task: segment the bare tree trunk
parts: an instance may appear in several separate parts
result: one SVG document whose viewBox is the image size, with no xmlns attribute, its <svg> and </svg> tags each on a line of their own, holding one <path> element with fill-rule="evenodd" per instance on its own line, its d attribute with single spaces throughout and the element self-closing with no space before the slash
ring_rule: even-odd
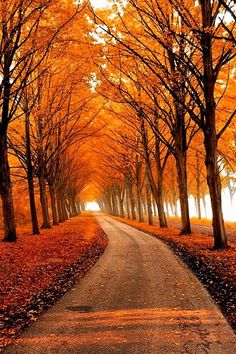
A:
<svg viewBox="0 0 236 354">
<path fill-rule="evenodd" d="M 119 215 L 118 210 L 117 201 L 116 194 L 113 187 L 112 188 L 111 192 L 112 202 L 112 211 L 114 212 L 112 212 L 114 216 L 118 216 Z"/>
<path fill-rule="evenodd" d="M 157 216 L 157 208 L 156 203 L 154 198 L 152 198 L 153 200 L 152 206 L 153 204 L 153 210 L 154 216 Z"/>
<path fill-rule="evenodd" d="M 124 198 L 122 196 L 122 192 L 119 188 L 118 193 L 119 209 L 119 216 L 122 218 L 124 218 Z"/>
<path fill-rule="evenodd" d="M 200 165 L 198 151 L 196 151 L 196 190 L 196 203 L 198 219 L 201 219 L 201 211 L 200 194 L 200 175 L 201 177 Z"/>
<path fill-rule="evenodd" d="M 204 143 L 206 155 L 205 161 L 207 172 L 207 179 L 210 195 L 213 218 L 214 246 L 217 249 L 223 249 L 227 247 L 227 237 L 225 232 L 223 215 L 222 211 L 221 194 L 221 185 L 220 176 L 217 159 L 217 147 L 218 139 L 216 131 L 216 104 L 214 94 L 215 83 L 217 77 L 215 73 L 212 52 L 212 33 L 204 30 L 201 36 L 202 56 L 204 71 L 204 87 L 205 109 L 204 120 L 205 124 L 203 129 L 204 137 Z M 202 12 L 202 22 L 203 28 L 210 28 L 212 24 L 212 6 L 211 1 L 200 1 Z"/>
<path fill-rule="evenodd" d="M 3 213 L 4 225 L 4 241 L 9 242 L 13 242 L 17 240 L 16 232 L 16 228 L 14 210 L 13 204 L 12 189 L 10 177 L 10 171 L 7 153 L 7 144 L 5 135 L 0 135 L 0 191 L 2 202 Z"/>
<path fill-rule="evenodd" d="M 187 183 L 186 159 L 186 154 L 182 149 L 178 149 L 178 146 L 176 146 L 176 165 L 178 178 L 179 196 L 180 203 L 181 215 L 182 228 L 180 234 L 190 234 L 191 230 L 189 212 L 188 198 Z"/>
<path fill-rule="evenodd" d="M 57 190 L 56 196 L 56 200 L 58 215 L 58 219 L 59 223 L 63 222 L 64 221 L 63 219 L 63 215 L 61 203 L 60 193 Z"/>
<path fill-rule="evenodd" d="M 130 186 L 129 191 L 130 206 L 131 208 L 131 218 L 132 220 L 136 220 L 135 202 L 135 201 L 133 193 L 132 186 Z"/>
<path fill-rule="evenodd" d="M 159 223 L 160 227 L 163 228 L 167 227 L 167 221 L 165 216 L 164 207 L 163 193 L 162 186 L 162 180 L 161 176 L 159 176 L 158 181 L 158 185 L 156 186 L 151 167 L 150 159 L 149 155 L 148 146 L 147 136 L 145 128 L 144 119 L 141 119 L 141 130 L 142 138 L 144 153 L 146 167 L 147 175 L 149 182 L 150 187 L 154 198 L 157 204 L 158 211 Z M 158 174 L 160 175 L 161 171 L 159 169 Z"/>
<path fill-rule="evenodd" d="M 38 177 L 39 181 L 40 193 L 40 199 L 42 212 L 42 216 L 43 220 L 41 228 L 44 229 L 52 228 L 51 227 L 48 208 L 48 203 L 46 191 L 46 184 L 43 171 L 39 171 L 39 175 Z"/>
<path fill-rule="evenodd" d="M 68 220 L 69 216 L 68 217 L 67 202 L 65 197 L 62 193 L 60 196 L 61 204 L 62 211 L 63 221 L 64 221 Z"/>
<path fill-rule="evenodd" d="M 216 134 L 213 128 L 206 131 L 204 135 L 205 137 L 204 142 L 206 153 L 206 162 L 205 160 L 207 171 L 207 181 L 209 189 L 210 195 L 213 218 L 212 222 L 214 234 L 214 247 L 217 249 L 223 249 L 227 247 L 227 237 L 225 232 L 223 215 L 222 211 L 221 192 L 221 186 L 220 175 L 217 160 L 217 151 Z"/>
<path fill-rule="evenodd" d="M 207 209 L 206 200 L 206 196 L 205 193 L 202 197 L 204 209 L 205 214 L 205 218 L 207 218 Z"/>
<path fill-rule="evenodd" d="M 35 200 L 34 181 L 34 177 L 32 161 L 30 137 L 30 125 L 29 116 L 28 112 L 26 112 L 25 117 L 25 125 L 26 145 L 26 154 L 27 174 L 28 188 L 29 194 L 30 206 L 31 218 L 32 228 L 33 234 L 40 234 L 37 214 Z"/>
<path fill-rule="evenodd" d="M 129 195 L 127 187 L 126 190 L 126 197 L 125 195 L 126 199 L 126 210 L 127 218 L 130 219 L 131 219 L 130 210 Z"/>
<path fill-rule="evenodd" d="M 164 208 L 164 204 L 163 185 L 163 173 L 161 163 L 160 144 L 159 138 L 155 135 L 155 155 L 157 174 L 157 203 L 158 209 L 159 223 L 161 227 L 167 227 L 167 222 L 165 213 Z"/>
<path fill-rule="evenodd" d="M 70 196 L 69 199 L 69 203 L 70 207 L 71 217 L 74 217 L 78 215 L 78 213 L 75 200 L 75 196 Z"/>
<path fill-rule="evenodd" d="M 153 225 L 153 214 L 152 209 L 151 194 L 150 187 L 147 182 L 146 185 L 146 197 L 147 205 L 148 219 L 148 223 L 149 225 Z"/>
<path fill-rule="evenodd" d="M 137 188 L 137 198 L 138 214 L 138 220 L 139 222 L 143 222 L 144 221 L 143 212 L 142 206 L 141 193 L 140 185 L 138 185 Z"/>
<path fill-rule="evenodd" d="M 49 188 L 51 203 L 52 215 L 53 221 L 53 225 L 59 225 L 59 220 L 57 211 L 56 202 L 55 188 L 54 187 L 50 182 L 49 184 Z"/>
</svg>

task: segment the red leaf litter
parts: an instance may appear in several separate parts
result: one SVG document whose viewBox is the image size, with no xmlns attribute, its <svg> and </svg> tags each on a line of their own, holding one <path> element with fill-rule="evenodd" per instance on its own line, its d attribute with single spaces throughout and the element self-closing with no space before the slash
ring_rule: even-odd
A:
<svg viewBox="0 0 236 354">
<path fill-rule="evenodd" d="M 87 214 L 82 216 L 74 218 L 57 227 L 47 230 L 42 230 L 40 235 L 35 236 L 30 234 L 30 228 L 22 228 L 18 230 L 19 238 L 16 243 L 0 243 L 0 348 L 2 348 L 11 342 L 14 336 L 18 334 L 41 313 L 51 305 L 90 269 L 96 262 L 107 246 L 107 238 L 98 223 L 95 217 Z"/>
</svg>

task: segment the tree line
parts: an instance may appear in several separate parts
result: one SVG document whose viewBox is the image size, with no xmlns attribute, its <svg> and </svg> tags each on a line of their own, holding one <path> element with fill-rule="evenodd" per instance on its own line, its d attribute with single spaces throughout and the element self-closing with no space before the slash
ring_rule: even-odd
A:
<svg viewBox="0 0 236 354">
<path fill-rule="evenodd" d="M 71 216 L 77 215 L 80 211 L 79 193 L 87 185 L 91 172 L 86 166 L 83 147 L 87 139 L 95 134 L 99 128 L 95 121 L 98 109 L 94 105 L 95 96 L 90 87 L 91 63 L 89 59 L 89 48 L 84 38 L 86 34 L 85 4 L 77 3 L 73 1 L 33 0 L 19 0 L 9 1 L 1 0 L 0 5 L 1 27 L 0 56 L 1 60 L 0 73 L 1 78 L 0 92 L 0 192 L 2 203 L 2 210 L 4 229 L 4 241 L 12 242 L 17 238 L 12 181 L 27 184 L 28 196 L 33 234 L 39 234 L 41 228 L 50 228 L 52 224 L 57 225 Z M 42 224 L 39 224 L 37 203 L 38 195 L 40 200 L 42 220 Z M 24 193 L 21 198 L 26 198 Z"/>
<path fill-rule="evenodd" d="M 123 123 L 110 134 L 111 145 L 108 153 L 111 169 L 115 169 L 118 173 L 113 182 L 111 178 L 100 202 L 102 209 L 122 216 L 125 202 L 126 216 L 135 218 L 135 210 L 139 215 L 139 220 L 143 219 L 141 201 L 146 193 L 144 205 L 151 221 L 151 214 L 150 200 L 153 198 L 157 207 L 160 227 L 167 227 L 164 203 L 174 191 L 166 191 L 165 180 L 174 164 L 173 172 L 177 181 L 182 223 L 181 235 L 191 233 L 188 198 L 190 194 L 188 188 L 190 169 L 187 159 L 193 151 L 192 164 L 194 160 L 197 207 L 200 214 L 200 199 L 209 192 L 213 217 L 214 247 L 219 249 L 227 247 L 227 241 L 222 210 L 221 192 L 222 188 L 221 170 L 232 169 L 232 153 L 228 154 L 230 146 L 235 146 L 234 140 L 235 94 L 235 5 L 233 1 L 212 1 L 208 0 L 190 1 L 132 1 L 127 3 L 112 1 L 112 13 L 91 9 L 100 41 L 100 64 L 98 68 L 100 84 L 98 90 L 110 102 L 107 108 L 108 112 L 119 119 Z M 176 201 L 177 191 L 171 198 Z M 107 155 L 103 161 L 107 165 Z M 205 179 L 201 181 L 205 171 Z M 169 203 L 173 208 L 175 203 Z M 204 184 L 208 186 L 207 192 Z M 170 184 L 167 189 L 172 188 Z"/>
</svg>

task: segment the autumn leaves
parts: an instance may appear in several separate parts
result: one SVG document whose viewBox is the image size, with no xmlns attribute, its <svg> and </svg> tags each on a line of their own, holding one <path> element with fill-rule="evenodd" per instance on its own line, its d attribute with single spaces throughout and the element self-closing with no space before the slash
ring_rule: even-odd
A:
<svg viewBox="0 0 236 354">
<path fill-rule="evenodd" d="M 140 204 L 140 198 L 146 201 L 142 188 L 134 186 L 144 183 L 150 188 L 158 208 L 160 226 L 166 226 L 164 208 L 163 182 L 170 159 L 175 161 L 182 223 L 182 234 L 191 233 L 188 202 L 187 158 L 190 150 L 195 150 L 194 154 L 199 170 L 199 158 L 206 163 L 204 169 L 196 171 L 197 203 L 199 209 L 201 200 L 207 192 L 200 189 L 200 175 L 205 173 L 211 201 L 215 242 L 215 248 L 223 248 L 227 246 L 221 202 L 221 180 L 219 162 L 220 155 L 218 147 L 224 133 L 231 127 L 236 112 L 231 100 L 227 106 L 227 94 L 235 88 L 235 74 L 234 70 L 235 58 L 235 6 L 224 1 L 188 1 L 184 3 L 178 0 L 157 2 L 143 1 L 131 1 L 127 4 L 114 5 L 112 14 L 94 11 L 93 16 L 104 42 L 101 46 L 101 52 L 104 62 L 101 61 L 101 77 L 104 87 L 109 87 L 110 94 L 104 94 L 113 102 L 112 109 L 115 116 L 119 117 L 123 125 L 115 132 L 120 136 L 115 138 L 121 146 L 126 139 L 126 148 L 133 152 L 132 161 L 126 161 L 128 156 L 124 154 L 125 169 L 120 169 L 123 192 L 127 200 L 126 215 L 134 210 L 132 194 L 135 190 L 139 218 L 142 219 Z M 136 152 L 143 163 L 141 178 L 137 183 L 137 165 Z M 108 199 L 106 190 L 104 197 L 105 209 L 110 210 L 110 201 L 115 200 L 111 193 Z M 116 194 L 117 200 L 121 203 L 120 193 Z M 166 204 L 172 204 L 166 197 Z M 133 183 L 133 188 L 129 187 Z"/>
<path fill-rule="evenodd" d="M 0 113 L 0 191 L 2 202 L 5 235 L 4 241 L 16 241 L 16 230 L 12 191 L 12 179 L 19 186 L 14 190 L 27 188 L 29 197 L 23 192 L 21 199 L 22 207 L 29 200 L 33 233 L 38 234 L 40 225 L 44 228 L 50 228 L 52 223 L 56 225 L 71 216 L 77 215 L 80 211 L 78 200 L 78 193 L 86 185 L 91 171 L 84 167 L 85 152 L 80 149 L 87 137 L 91 137 L 99 128 L 93 121 L 97 111 L 93 105 L 94 96 L 88 83 L 91 71 L 88 46 L 85 46 L 84 36 L 85 20 L 84 7 L 71 1 L 37 1 L 16 0 L 12 1 L 1 1 L 1 26 L 0 30 L 1 40 L 0 54 L 1 58 Z M 38 221 L 39 209 L 37 205 L 40 199 L 42 223 Z"/>
</svg>

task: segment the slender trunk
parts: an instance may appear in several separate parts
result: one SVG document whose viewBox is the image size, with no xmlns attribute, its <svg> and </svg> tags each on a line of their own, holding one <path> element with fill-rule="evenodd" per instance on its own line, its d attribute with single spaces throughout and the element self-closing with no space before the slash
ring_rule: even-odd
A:
<svg viewBox="0 0 236 354">
<path fill-rule="evenodd" d="M 126 190 L 126 215 L 128 219 L 131 219 L 130 210 L 129 195 L 127 187 Z"/>
<path fill-rule="evenodd" d="M 118 194 L 119 208 L 119 216 L 122 218 L 124 218 L 124 198 L 122 196 L 122 191 L 119 190 Z"/>
<path fill-rule="evenodd" d="M 206 196 L 205 193 L 202 197 L 203 203 L 205 214 L 205 218 L 207 218 L 207 205 L 206 200 Z"/>
<path fill-rule="evenodd" d="M 29 194 L 30 206 L 31 218 L 32 228 L 33 234 L 40 234 L 38 220 L 36 206 L 35 200 L 34 179 L 32 160 L 30 140 L 30 125 L 29 116 L 28 112 L 26 112 L 25 117 L 25 125 L 26 145 L 26 154 L 27 174 L 28 190 Z"/>
<path fill-rule="evenodd" d="M 225 232 L 223 215 L 222 211 L 221 192 L 221 186 L 220 175 L 217 160 L 217 146 L 215 129 L 205 131 L 205 137 L 204 142 L 206 153 L 206 162 L 205 160 L 207 171 L 207 181 L 209 189 L 210 195 L 213 218 L 212 222 L 214 234 L 214 247 L 217 249 L 223 249 L 227 247 L 227 237 Z"/>
<path fill-rule="evenodd" d="M 81 203 L 78 203 L 77 206 L 77 215 L 80 215 L 82 210 L 81 205 Z"/>
<path fill-rule="evenodd" d="M 42 216 L 43 220 L 41 228 L 44 229 L 52 228 L 51 227 L 48 208 L 48 203 L 46 189 L 46 184 L 43 171 L 40 171 L 39 173 L 38 180 L 39 178 L 40 195 L 40 199 L 42 212 Z"/>
<path fill-rule="evenodd" d="M 152 209 L 151 194 L 150 187 L 147 182 L 146 185 L 146 197 L 147 207 L 148 219 L 148 223 L 149 225 L 153 225 L 153 214 Z"/>
<path fill-rule="evenodd" d="M 139 156 L 137 154 L 136 156 L 136 171 L 135 175 L 136 181 L 137 201 L 138 211 L 138 218 L 139 222 L 143 222 L 144 220 L 142 206 L 142 200 L 141 192 L 142 194 L 141 179 L 141 170 L 142 164 L 139 160 Z"/>
<path fill-rule="evenodd" d="M 132 220 L 136 220 L 135 202 L 135 201 L 133 193 L 132 186 L 130 186 L 129 191 L 130 206 L 131 210 L 131 218 Z"/>
<path fill-rule="evenodd" d="M 156 203 L 154 199 L 155 198 L 151 198 L 153 199 L 153 204 L 152 202 L 153 206 L 153 210 L 154 216 L 157 216 L 157 208 Z"/>
<path fill-rule="evenodd" d="M 190 220 L 189 213 L 188 194 L 187 187 L 187 181 L 186 160 L 186 156 L 185 152 L 181 151 L 180 149 L 176 148 L 176 165 L 178 178 L 179 198 L 180 202 L 181 216 L 182 228 L 180 234 L 190 234 L 191 232 Z"/>
<path fill-rule="evenodd" d="M 63 221 L 64 221 L 68 220 L 69 216 L 68 215 L 67 202 L 66 197 L 62 194 L 60 195 L 61 205 L 62 211 Z"/>
<path fill-rule="evenodd" d="M 163 184 L 163 173 L 161 163 L 160 144 L 160 142 L 157 136 L 155 136 L 155 141 L 156 139 L 155 146 L 155 158 L 156 162 L 157 178 L 157 200 L 158 210 L 159 222 L 161 227 L 167 227 L 167 222 L 165 213 L 164 208 L 164 203 Z"/>
<path fill-rule="evenodd" d="M 49 185 L 49 189 L 51 202 L 52 215 L 53 221 L 53 225 L 59 225 L 59 220 L 57 210 L 56 203 L 56 199 L 55 190 L 54 186 L 50 183 Z"/>
<path fill-rule="evenodd" d="M 196 207 L 197 211 L 198 219 L 201 219 L 201 211 L 200 194 L 200 184 L 201 186 L 200 179 L 201 175 L 200 166 L 199 155 L 197 150 L 196 152 Z"/>
<path fill-rule="evenodd" d="M 166 209 L 166 213 L 169 218 L 170 214 L 169 206 L 168 202 L 165 202 Z"/>
<path fill-rule="evenodd" d="M 9 242 L 13 242 L 17 240 L 16 232 L 16 228 L 14 211 L 13 202 L 12 191 L 12 187 L 10 177 L 10 171 L 7 152 L 7 147 L 6 136 L 0 135 L 0 191 L 2 202 L 3 215 L 4 223 L 4 241 Z"/>
<path fill-rule="evenodd" d="M 29 176 L 27 176 L 28 188 L 30 204 L 31 219 L 32 227 L 32 231 L 34 235 L 40 234 L 38 222 L 37 212 L 36 207 L 35 198 L 34 183 L 33 178 L 32 178 Z"/>
<path fill-rule="evenodd" d="M 58 214 L 58 219 L 59 223 L 63 222 L 64 221 L 63 219 L 63 215 L 61 203 L 61 200 L 59 192 L 57 190 L 56 197 L 56 202 Z"/>
<path fill-rule="evenodd" d="M 216 132 L 216 104 L 214 94 L 216 78 L 217 78 L 214 71 L 214 65 L 212 51 L 212 34 L 207 31 L 203 31 L 201 36 L 202 54 L 202 58 L 204 70 L 204 87 L 205 109 L 204 118 L 205 125 L 203 130 L 204 136 L 204 143 L 206 155 L 205 161 L 207 172 L 207 179 L 210 195 L 213 218 L 214 246 L 217 249 L 223 249 L 227 247 L 227 239 L 224 226 L 224 222 L 222 210 L 221 195 L 221 185 L 219 169 L 217 159 L 217 146 L 218 140 Z M 212 25 L 212 6 L 211 1 L 202 1 L 200 2 L 202 13 L 202 22 L 203 28 L 210 28 Z"/>
<path fill-rule="evenodd" d="M 148 211 L 147 198 L 144 197 L 142 200 L 143 211 L 144 215 L 148 215 Z M 151 196 L 150 197 L 151 199 Z"/>
<path fill-rule="evenodd" d="M 75 196 L 71 196 L 69 199 L 70 208 L 71 216 L 72 217 L 74 217 L 78 215 L 78 213 L 75 200 Z"/>
<path fill-rule="evenodd" d="M 118 216 L 118 211 L 117 200 L 115 190 L 114 192 L 113 187 L 111 192 L 112 202 L 112 212 L 114 216 Z"/>
<path fill-rule="evenodd" d="M 165 215 L 164 209 L 164 205 L 162 185 L 162 180 L 161 176 L 159 176 L 158 181 L 158 185 L 156 186 L 151 167 L 151 164 L 148 149 L 148 143 L 147 136 L 144 123 L 144 119 L 141 119 L 141 130 L 142 138 L 144 153 L 146 167 L 147 175 L 149 182 L 150 187 L 154 198 L 157 204 L 159 223 L 160 227 L 163 228 L 167 227 L 167 221 Z M 159 174 L 161 174 L 161 171 L 158 171 Z"/>
</svg>

